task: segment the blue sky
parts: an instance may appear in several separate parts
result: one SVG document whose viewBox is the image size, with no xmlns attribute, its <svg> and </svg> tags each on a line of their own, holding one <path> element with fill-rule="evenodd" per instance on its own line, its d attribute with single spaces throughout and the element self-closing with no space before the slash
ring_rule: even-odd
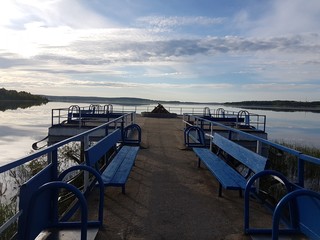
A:
<svg viewBox="0 0 320 240">
<path fill-rule="evenodd" d="M 0 0 L 0 87 L 39 94 L 79 96 L 124 97 L 135 97 L 159 100 L 169 100 L 211 102 L 242 101 L 247 100 L 276 100 L 319 101 L 320 79 L 320 0 L 171 0 Z"/>
</svg>

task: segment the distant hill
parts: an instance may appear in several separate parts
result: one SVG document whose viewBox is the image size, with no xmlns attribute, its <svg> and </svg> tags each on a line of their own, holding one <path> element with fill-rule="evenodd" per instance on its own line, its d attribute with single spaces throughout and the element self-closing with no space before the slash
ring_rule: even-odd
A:
<svg viewBox="0 0 320 240">
<path fill-rule="evenodd" d="M 276 100 L 272 101 L 253 101 L 231 102 L 227 102 L 223 104 L 227 106 L 240 107 L 250 109 L 269 109 L 273 110 L 290 111 L 310 111 L 319 112 L 320 110 L 320 101 L 306 102 L 297 101 L 279 100 Z"/>
<path fill-rule="evenodd" d="M 238 107 L 248 109 L 263 109 L 285 111 L 309 111 L 320 112 L 320 101 L 310 102 L 288 101 L 284 100 L 264 101 L 252 101 L 230 102 L 221 103 L 209 102 L 191 102 L 171 101 L 167 101 L 153 100 L 141 98 L 121 97 L 116 98 L 98 97 L 71 96 L 50 96 L 44 95 L 49 101 L 58 102 L 65 102 L 88 103 L 103 103 L 125 105 L 138 105 L 163 104 L 193 104 L 222 105 L 227 106 Z"/>
<path fill-rule="evenodd" d="M 162 104 L 166 103 L 169 104 L 202 104 L 204 103 L 189 102 L 171 101 L 167 101 L 153 100 L 140 98 L 122 97 L 115 98 L 99 97 L 95 97 L 73 96 L 52 96 L 44 95 L 49 101 L 56 102 L 72 102 L 93 103 L 102 103 L 104 102 L 109 104 L 130 105 L 145 105 L 161 103 Z"/>
</svg>

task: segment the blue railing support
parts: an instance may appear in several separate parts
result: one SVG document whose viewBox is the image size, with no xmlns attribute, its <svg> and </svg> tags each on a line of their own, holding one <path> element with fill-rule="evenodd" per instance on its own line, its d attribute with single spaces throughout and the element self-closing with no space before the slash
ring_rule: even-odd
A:
<svg viewBox="0 0 320 240">
<path fill-rule="evenodd" d="M 125 127 L 133 123 L 135 112 L 131 112 L 129 113 L 124 113 L 110 121 L 101 125 L 91 129 L 85 132 L 53 144 L 47 147 L 27 156 L 10 163 L 0 166 L 0 173 L 6 172 L 21 165 L 26 164 L 32 161 L 41 157 L 46 157 L 48 164 L 45 168 L 45 176 L 42 176 L 41 179 L 42 183 L 38 186 L 38 184 L 34 183 L 34 187 L 38 187 L 44 183 L 52 181 L 56 181 L 58 177 L 58 161 L 59 163 L 58 149 L 59 149 L 72 142 L 82 142 L 85 149 L 89 146 L 90 138 L 97 131 L 105 130 L 105 133 L 109 133 L 109 129 L 113 128 L 114 125 L 116 130 L 118 128 Z M 52 124 L 54 124 L 54 119 L 59 119 L 57 124 L 60 124 L 68 118 L 68 114 L 63 115 L 62 109 L 58 109 L 58 116 L 56 115 L 56 111 L 52 111 Z M 18 227 L 26 223 L 23 219 L 26 206 L 22 204 L 20 210 L 15 216 L 15 217 L 19 216 L 19 222 Z M 11 220 L 13 219 L 8 219 L 0 228 L 3 232 L 15 222 Z M 86 170 L 84 173 L 84 177 L 85 191 L 88 187 L 90 185 L 89 180 L 89 175 Z M 26 189 L 24 197 L 28 195 L 28 189 Z M 68 108 L 64 111 L 68 113 Z M 20 199 L 20 203 L 25 202 Z M 38 174 L 33 177 L 38 176 L 39 172 Z M 21 193 L 21 187 L 20 190 Z"/>
</svg>

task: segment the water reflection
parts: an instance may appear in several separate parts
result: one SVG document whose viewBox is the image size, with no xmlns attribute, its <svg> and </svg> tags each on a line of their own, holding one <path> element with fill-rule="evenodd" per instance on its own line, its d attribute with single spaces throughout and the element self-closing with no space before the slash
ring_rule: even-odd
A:
<svg viewBox="0 0 320 240">
<path fill-rule="evenodd" d="M 21 108 L 23 109 L 28 108 L 34 106 L 39 106 L 43 104 L 41 103 L 40 103 L 32 101 L 1 101 L 0 104 L 0 111 L 13 110 L 17 110 L 15 109 Z"/>
</svg>

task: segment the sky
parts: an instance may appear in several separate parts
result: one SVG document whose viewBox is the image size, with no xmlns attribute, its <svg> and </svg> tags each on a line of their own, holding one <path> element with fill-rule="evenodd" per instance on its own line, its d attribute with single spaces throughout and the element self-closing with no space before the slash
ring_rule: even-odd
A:
<svg viewBox="0 0 320 240">
<path fill-rule="evenodd" d="M 66 96 L 133 97 L 157 100 L 167 100 L 209 102 L 222 102 L 256 100 L 277 100 L 320 101 L 320 0 L 157 0 L 0 0 L 0 88 L 12 89 L 38 94 Z"/>
</svg>

